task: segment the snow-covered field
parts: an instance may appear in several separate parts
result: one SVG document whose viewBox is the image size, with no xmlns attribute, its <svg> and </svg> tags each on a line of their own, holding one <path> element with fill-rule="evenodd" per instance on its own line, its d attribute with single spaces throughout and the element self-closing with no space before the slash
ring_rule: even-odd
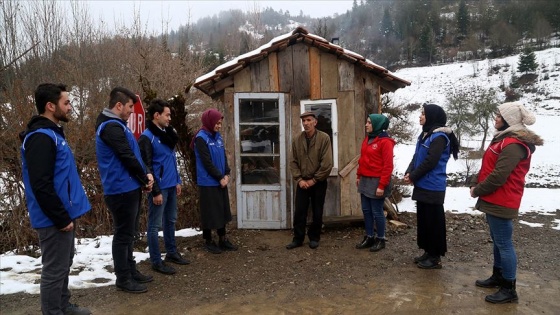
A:
<svg viewBox="0 0 560 315">
<path fill-rule="evenodd" d="M 560 186 L 560 134 L 556 129 L 560 124 L 560 48 L 556 48 L 536 53 L 538 63 L 545 66 L 539 69 L 539 79 L 535 86 L 537 93 L 526 93 L 520 100 L 538 115 L 536 124 L 529 127 L 545 139 L 545 146 L 538 147 L 533 157 L 531 170 L 528 177 L 528 184 L 548 184 L 556 187 Z M 411 86 L 397 91 L 392 97 L 396 103 L 419 103 L 430 102 L 445 106 L 445 94 L 447 90 L 466 88 L 477 85 L 496 88 L 502 84 L 509 85 L 512 72 L 517 67 L 518 57 L 512 56 L 507 58 L 420 68 L 409 68 L 398 71 L 397 75 L 412 82 Z M 112 265 L 111 250 L 112 236 L 104 236 L 93 239 L 81 239 L 77 241 L 77 253 L 75 257 L 69 284 L 70 288 L 88 288 L 115 284 L 115 275 L 106 271 L 106 266 Z M 7 253 L 0 256 L 0 294 L 9 294 L 19 292 L 38 293 L 41 263 L 40 259 Z M 547 215 L 560 211 L 560 198 L 558 189 L 535 188 L 526 188 L 520 211 L 521 213 L 536 212 Z M 472 209 L 476 200 L 470 197 L 468 187 L 449 187 L 447 191 L 445 209 L 454 213 L 482 214 Z M 395 154 L 396 172 L 402 174 L 405 170 L 414 152 L 414 143 L 402 143 L 397 145 Z M 460 159 L 448 163 L 448 172 L 453 173 L 465 172 L 465 162 Z M 415 203 L 406 197 L 398 206 L 400 211 L 415 211 Z M 194 230 L 183 230 L 176 232 L 178 236 L 185 237 L 200 234 Z M 140 261 L 148 259 L 147 252 L 135 252 L 136 260 Z M 523 218 L 519 223 L 536 228 L 542 227 Z M 551 217 L 552 228 L 560 231 L 560 220 L 555 220 Z M 462 143 L 474 147 L 478 147 L 480 143 L 473 139 Z M 487 70 L 497 65 L 502 65 L 500 72 L 496 74 Z M 410 118 L 417 126 L 419 112 L 411 114 Z M 96 279 L 107 279 L 104 283 L 92 280 Z"/>
</svg>

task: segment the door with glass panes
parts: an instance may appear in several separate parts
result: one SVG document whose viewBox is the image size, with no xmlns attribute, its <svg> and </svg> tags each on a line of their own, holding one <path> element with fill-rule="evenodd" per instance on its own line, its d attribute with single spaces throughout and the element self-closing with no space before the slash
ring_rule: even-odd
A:
<svg viewBox="0 0 560 315">
<path fill-rule="evenodd" d="M 239 228 L 271 229 L 280 229 L 287 228 L 286 205 L 286 160 L 285 137 L 286 127 L 284 109 L 284 95 L 279 93 L 236 93 L 234 98 L 235 114 L 235 134 L 236 140 L 235 157 L 236 161 L 237 213 Z"/>
</svg>

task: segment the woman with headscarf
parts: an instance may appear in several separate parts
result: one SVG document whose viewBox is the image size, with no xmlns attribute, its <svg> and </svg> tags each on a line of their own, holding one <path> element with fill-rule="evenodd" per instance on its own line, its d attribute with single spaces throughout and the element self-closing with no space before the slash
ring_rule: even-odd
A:
<svg viewBox="0 0 560 315">
<path fill-rule="evenodd" d="M 361 204 L 364 217 L 365 229 L 366 234 L 361 242 L 355 246 L 358 249 L 370 248 L 370 251 L 375 252 L 385 248 L 385 228 L 386 224 L 383 209 L 385 197 L 391 194 L 391 177 L 393 169 L 393 150 L 395 142 L 386 131 L 389 125 L 389 120 L 386 116 L 379 114 L 370 114 L 367 119 L 365 127 L 367 134 L 362 144 L 357 175 L 356 184 L 361 195 Z M 375 228 L 376 233 L 374 233 L 374 224 Z"/>
<path fill-rule="evenodd" d="M 217 109 L 208 109 L 201 116 L 202 126 L 196 134 L 190 145 L 194 149 L 196 158 L 197 183 L 199 191 L 200 219 L 206 250 L 211 253 L 218 254 L 224 251 L 238 250 L 226 237 L 226 224 L 232 220 L 227 188 L 230 178 L 230 169 L 228 166 L 223 139 L 219 131 L 222 126 L 223 116 Z M 219 239 L 218 245 L 213 241 L 212 234 L 212 229 L 216 229 Z"/>
<path fill-rule="evenodd" d="M 422 255 L 414 258 L 414 262 L 422 269 L 442 269 L 441 256 L 444 256 L 447 250 L 445 214 L 443 207 L 446 189 L 446 166 L 451 154 L 457 160 L 459 148 L 459 143 L 451 128 L 446 127 L 447 118 L 445 112 L 440 106 L 433 104 L 424 104 L 420 117 L 420 123 L 422 131 L 418 138 L 414 156 L 405 174 L 404 181 L 414 185 L 412 199 L 417 201 L 417 243 L 419 248 L 425 250 Z"/>
<path fill-rule="evenodd" d="M 480 287 L 491 288 L 499 287 L 496 293 L 486 296 L 485 300 L 492 303 L 506 303 L 518 300 L 516 289 L 516 277 L 517 259 L 512 240 L 513 228 L 513 219 L 517 218 L 525 183 L 525 177 L 530 167 L 531 158 L 537 145 L 543 145 L 543 139 L 524 126 L 534 124 L 536 120 L 534 115 L 525 109 L 521 103 L 515 102 L 499 105 L 494 124 L 496 132 L 482 159 L 480 173 L 472 179 L 470 191 L 472 197 L 479 197 L 475 207 L 486 214 L 486 219 L 490 229 L 490 234 L 493 241 L 493 274 L 487 280 L 477 280 L 475 284 Z"/>
</svg>

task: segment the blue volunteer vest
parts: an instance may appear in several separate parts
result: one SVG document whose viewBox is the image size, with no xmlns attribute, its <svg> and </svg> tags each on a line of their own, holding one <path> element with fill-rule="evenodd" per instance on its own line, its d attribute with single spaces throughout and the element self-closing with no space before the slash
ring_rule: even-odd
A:
<svg viewBox="0 0 560 315">
<path fill-rule="evenodd" d="M 225 150 L 223 140 L 220 133 L 216 132 L 214 136 L 209 132 L 201 129 L 195 137 L 195 138 L 199 137 L 204 140 L 210 152 L 212 162 L 216 168 L 220 171 L 222 175 L 225 175 L 225 167 L 226 163 L 225 156 Z M 220 186 L 219 180 L 217 180 L 210 175 L 202 163 L 198 151 L 195 145 L 195 150 L 197 173 L 197 186 Z"/>
<path fill-rule="evenodd" d="M 414 183 L 414 185 L 423 189 L 434 191 L 445 191 L 446 187 L 446 166 L 450 156 L 450 141 L 446 134 L 442 132 L 435 132 L 423 142 L 419 140 L 416 145 L 414 168 L 417 168 L 427 156 L 429 148 L 434 139 L 441 136 L 446 139 L 446 148 L 444 149 L 436 167 L 427 173 L 421 178 Z"/>
<path fill-rule="evenodd" d="M 174 187 L 178 184 L 181 184 L 181 180 L 177 170 L 176 151 L 166 145 L 161 143 L 160 138 L 156 136 L 147 128 L 141 135 L 147 137 L 152 145 L 152 161 L 153 175 L 158 184 L 160 189 L 164 189 Z"/>
<path fill-rule="evenodd" d="M 56 146 L 56 156 L 53 182 L 56 193 L 60 199 L 72 220 L 76 219 L 90 210 L 91 206 L 81 183 L 73 154 L 65 139 L 59 134 L 49 129 L 38 129 L 26 135 L 21 148 L 23 178 L 25 189 L 26 201 L 32 227 L 35 228 L 43 228 L 55 225 L 43 212 L 35 196 L 31 187 L 29 178 L 28 167 L 25 157 L 25 145 L 28 137 L 36 133 L 42 133 L 49 136 L 54 142 Z"/>
<path fill-rule="evenodd" d="M 96 151 L 98 166 L 105 195 L 112 195 L 129 192 L 141 187 L 139 179 L 133 178 L 117 156 L 114 154 L 113 149 L 106 144 L 104 142 L 100 137 L 102 131 L 108 123 L 117 123 L 122 126 L 129 145 L 135 156 L 141 165 L 144 166 L 139 148 L 139 147 L 134 136 L 129 128 L 119 120 L 115 119 L 111 119 L 100 124 L 96 132 Z"/>
</svg>

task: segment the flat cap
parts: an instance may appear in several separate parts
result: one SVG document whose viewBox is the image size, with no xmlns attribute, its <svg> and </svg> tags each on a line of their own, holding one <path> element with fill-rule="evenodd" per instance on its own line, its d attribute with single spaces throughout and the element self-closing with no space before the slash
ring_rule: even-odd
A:
<svg viewBox="0 0 560 315">
<path fill-rule="evenodd" d="M 300 116 L 300 118 L 303 118 L 309 116 L 314 116 L 312 117 L 317 118 L 315 114 L 314 113 L 310 111 L 307 111 L 303 113 Z"/>
</svg>

